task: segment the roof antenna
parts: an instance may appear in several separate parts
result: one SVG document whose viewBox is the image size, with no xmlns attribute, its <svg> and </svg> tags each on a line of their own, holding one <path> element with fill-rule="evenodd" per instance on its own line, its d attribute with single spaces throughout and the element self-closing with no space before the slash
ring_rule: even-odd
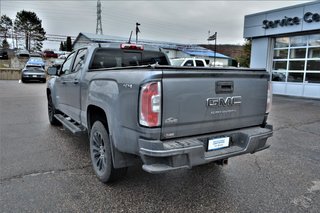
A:
<svg viewBox="0 0 320 213">
<path fill-rule="evenodd" d="M 131 31 L 130 36 L 128 42 L 129 45 L 131 42 L 132 35 L 133 31 Z"/>
</svg>

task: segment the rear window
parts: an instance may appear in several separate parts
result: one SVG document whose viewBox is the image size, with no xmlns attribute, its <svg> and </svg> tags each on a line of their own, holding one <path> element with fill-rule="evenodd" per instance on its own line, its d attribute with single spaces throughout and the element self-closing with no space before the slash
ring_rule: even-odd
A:
<svg viewBox="0 0 320 213">
<path fill-rule="evenodd" d="M 196 60 L 196 66 L 199 67 L 204 67 L 205 66 L 204 62 L 200 60 Z"/>
<path fill-rule="evenodd" d="M 37 65 L 27 65 L 26 68 L 41 68 L 42 70 L 42 67 Z"/>
<path fill-rule="evenodd" d="M 173 59 L 172 61 L 171 59 L 171 64 L 174 66 L 181 66 L 181 65 L 184 61 L 184 59 Z"/>
<path fill-rule="evenodd" d="M 104 68 L 119 67 L 136 66 L 156 64 L 157 63 L 160 65 L 169 65 L 167 59 L 164 54 L 165 53 L 160 52 L 150 51 L 128 51 L 119 49 L 101 48 L 95 52 L 93 59 L 91 63 L 90 69 L 97 69 Z"/>
<path fill-rule="evenodd" d="M 45 72 L 44 71 L 44 69 L 40 66 L 26 66 L 26 68 L 25 69 L 29 71 Z"/>
<path fill-rule="evenodd" d="M 28 62 L 43 62 L 42 58 L 38 57 L 35 57 L 33 56 L 29 58 Z"/>
<path fill-rule="evenodd" d="M 185 62 L 183 66 L 187 66 L 189 67 L 192 66 L 190 67 L 194 66 L 193 61 L 194 60 L 189 60 Z"/>
</svg>

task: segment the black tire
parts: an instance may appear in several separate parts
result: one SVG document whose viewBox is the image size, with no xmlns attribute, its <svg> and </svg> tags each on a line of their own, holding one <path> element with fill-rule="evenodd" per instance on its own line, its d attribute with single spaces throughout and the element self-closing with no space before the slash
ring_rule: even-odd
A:
<svg viewBox="0 0 320 213">
<path fill-rule="evenodd" d="M 23 78 L 21 79 L 22 83 L 26 83 L 26 80 Z"/>
<path fill-rule="evenodd" d="M 120 178 L 126 174 L 127 167 L 123 168 L 115 169 L 113 165 L 111 151 L 111 145 L 109 139 L 109 135 L 105 127 L 101 121 L 95 121 L 91 129 L 90 136 L 90 152 L 93 169 L 99 180 L 104 183 L 108 183 L 116 180 Z"/>
<path fill-rule="evenodd" d="M 57 115 L 57 110 L 56 110 L 52 101 L 52 98 L 50 94 L 48 96 L 48 115 L 50 124 L 56 126 L 61 126 L 60 120 L 59 122 L 54 116 L 56 113 Z"/>
<path fill-rule="evenodd" d="M 46 79 L 40 81 L 43 83 L 46 83 Z"/>
</svg>

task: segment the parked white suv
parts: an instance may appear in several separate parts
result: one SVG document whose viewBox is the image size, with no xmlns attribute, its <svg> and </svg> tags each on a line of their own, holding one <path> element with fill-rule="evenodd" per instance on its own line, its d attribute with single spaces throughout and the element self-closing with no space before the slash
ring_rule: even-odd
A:
<svg viewBox="0 0 320 213">
<path fill-rule="evenodd" d="M 208 67 L 207 63 L 205 59 L 195 58 L 179 58 L 175 59 L 171 59 L 171 65 L 176 66 L 180 66 L 197 67 Z"/>
</svg>

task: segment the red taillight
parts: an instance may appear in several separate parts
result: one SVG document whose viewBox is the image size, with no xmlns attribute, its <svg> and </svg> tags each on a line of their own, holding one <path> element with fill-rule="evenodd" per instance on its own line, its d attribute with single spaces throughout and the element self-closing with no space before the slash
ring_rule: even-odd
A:
<svg viewBox="0 0 320 213">
<path fill-rule="evenodd" d="M 140 100 L 139 119 L 139 123 L 144 126 L 151 127 L 153 127 L 160 126 L 161 122 L 161 83 L 159 82 L 151 82 L 153 83 L 148 83 L 142 86 L 140 94 Z"/>
<path fill-rule="evenodd" d="M 143 45 L 131 44 L 122 44 L 120 45 L 121 49 L 125 49 L 136 50 L 144 50 L 144 46 Z"/>
</svg>

